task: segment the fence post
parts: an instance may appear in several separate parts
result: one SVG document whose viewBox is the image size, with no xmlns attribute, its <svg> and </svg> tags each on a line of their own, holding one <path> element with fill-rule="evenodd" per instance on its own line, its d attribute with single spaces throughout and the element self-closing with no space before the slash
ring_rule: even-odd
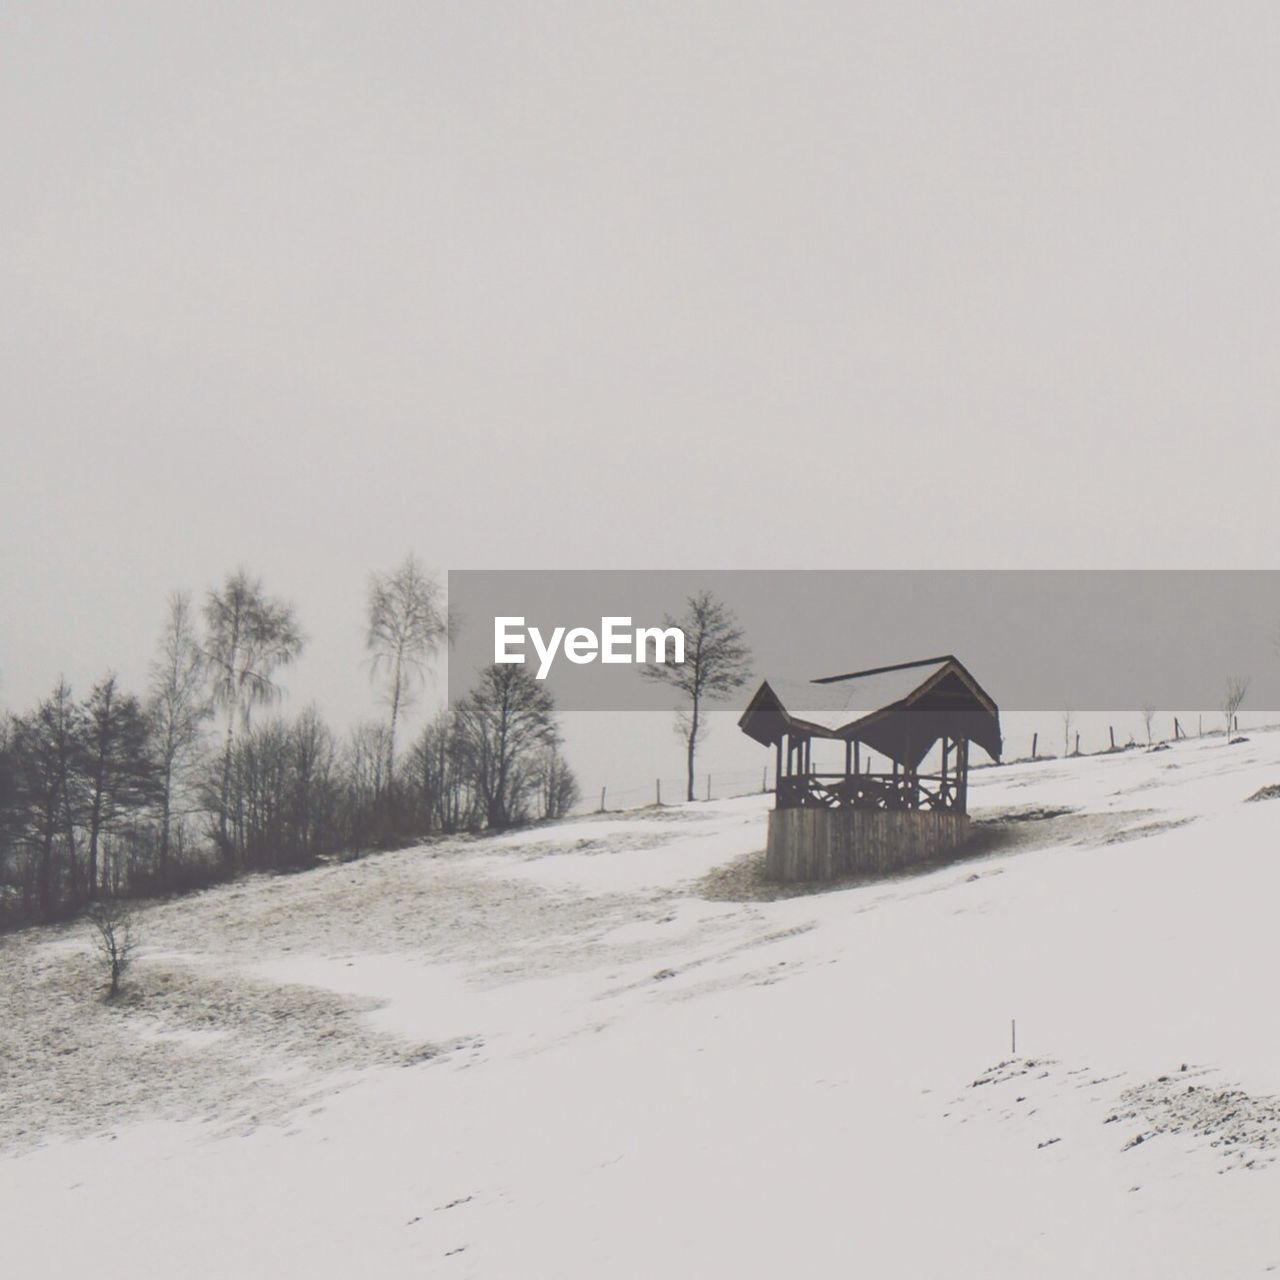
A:
<svg viewBox="0 0 1280 1280">
<path fill-rule="evenodd" d="M 1078 756 L 1080 753 L 1080 735 L 1078 730 L 1075 735 L 1075 747 L 1074 754 Z"/>
<path fill-rule="evenodd" d="M 708 772 L 707 779 L 706 800 L 710 802 L 711 796 L 711 776 Z"/>
<path fill-rule="evenodd" d="M 1109 726 L 1110 742 L 1111 749 L 1114 751 L 1116 746 L 1113 726 Z"/>
<path fill-rule="evenodd" d="M 600 801 L 600 812 L 604 812 L 605 810 L 606 787 L 602 786 Z"/>
<path fill-rule="evenodd" d="M 768 769 L 767 764 L 762 771 L 762 777 L 761 790 L 762 794 L 767 792 L 767 775 Z"/>
<path fill-rule="evenodd" d="M 1038 732 L 1033 735 L 1032 752 L 1031 754 L 1034 761 L 1037 757 Z"/>
<path fill-rule="evenodd" d="M 660 779 L 657 779 L 655 784 L 656 788 L 656 805 L 661 806 L 662 803 L 661 798 L 661 784 Z"/>
</svg>

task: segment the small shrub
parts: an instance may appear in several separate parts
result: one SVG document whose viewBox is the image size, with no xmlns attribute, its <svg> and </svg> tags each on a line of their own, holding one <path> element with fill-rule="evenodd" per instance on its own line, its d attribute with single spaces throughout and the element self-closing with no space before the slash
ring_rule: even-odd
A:
<svg viewBox="0 0 1280 1280">
<path fill-rule="evenodd" d="M 135 945 L 132 927 L 132 916 L 124 902 L 114 899 L 94 904 L 89 910 L 88 917 L 95 934 L 96 949 L 104 971 L 109 978 L 108 998 L 115 998 L 119 993 L 121 979 L 129 965 Z"/>
</svg>

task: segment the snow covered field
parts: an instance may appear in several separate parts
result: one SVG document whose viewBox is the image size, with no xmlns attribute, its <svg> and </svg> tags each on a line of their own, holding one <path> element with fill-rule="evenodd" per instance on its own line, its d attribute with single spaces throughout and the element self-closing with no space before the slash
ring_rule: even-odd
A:
<svg viewBox="0 0 1280 1280">
<path fill-rule="evenodd" d="M 97 999 L 83 925 L 0 938 L 0 1257 L 13 1277 L 673 1277 L 861 1275 L 879 1277 L 1236 1277 L 1280 1270 L 1280 1028 L 1277 1013 L 1280 800 L 1245 802 L 1280 777 L 1280 732 L 1252 732 L 1247 743 L 1190 740 L 1167 749 L 976 771 L 970 795 L 982 852 L 968 860 L 890 881 L 782 894 L 759 881 L 766 797 L 585 819 L 497 838 L 454 840 L 298 875 L 252 879 L 139 912 L 141 950 L 119 1003 Z"/>
</svg>

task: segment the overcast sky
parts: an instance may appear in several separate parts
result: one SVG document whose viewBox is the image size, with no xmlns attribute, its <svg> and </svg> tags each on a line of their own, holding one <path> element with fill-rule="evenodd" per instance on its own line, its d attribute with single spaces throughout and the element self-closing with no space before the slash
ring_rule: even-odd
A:
<svg viewBox="0 0 1280 1280">
<path fill-rule="evenodd" d="M 1275 567 L 1280 305 L 1280 8 L 1273 3 L 857 4 L 644 3 L 42 3 L 0 5 L 0 398 L 5 446 L 0 481 L 0 700 L 24 708 L 65 671 L 81 691 L 108 666 L 140 684 L 171 588 L 204 590 L 241 562 L 295 602 L 312 644 L 288 680 L 291 707 L 315 697 L 340 724 L 375 708 L 360 663 L 365 578 L 413 548 L 432 566 L 447 567 Z"/>
</svg>

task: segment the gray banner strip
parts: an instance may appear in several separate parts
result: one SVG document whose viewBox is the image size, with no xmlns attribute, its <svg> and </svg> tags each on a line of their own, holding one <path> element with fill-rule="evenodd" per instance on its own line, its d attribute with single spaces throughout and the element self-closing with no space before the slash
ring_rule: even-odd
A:
<svg viewBox="0 0 1280 1280">
<path fill-rule="evenodd" d="M 1141 707 L 1218 709 L 1228 677 L 1249 678 L 1247 708 L 1280 710 L 1280 571 L 450 571 L 449 596 L 457 633 L 449 664 L 449 698 L 464 696 L 479 669 L 494 661 L 495 618 L 520 618 L 549 638 L 557 627 L 583 627 L 599 635 L 603 618 L 630 618 L 635 627 L 660 626 L 665 615 L 679 616 L 689 595 L 708 590 L 735 611 L 752 651 L 752 679 L 723 705 L 744 704 L 761 678 L 787 683 L 945 653 L 957 656 L 1005 710 L 1131 710 Z M 562 710 L 654 710 L 672 705 L 671 692 L 642 679 L 633 663 L 567 662 L 561 650 L 550 664 L 545 682 Z M 814 686 L 814 705 L 837 705 L 847 695 L 840 685 Z M 533 645 L 524 648 L 538 670 Z"/>
</svg>

